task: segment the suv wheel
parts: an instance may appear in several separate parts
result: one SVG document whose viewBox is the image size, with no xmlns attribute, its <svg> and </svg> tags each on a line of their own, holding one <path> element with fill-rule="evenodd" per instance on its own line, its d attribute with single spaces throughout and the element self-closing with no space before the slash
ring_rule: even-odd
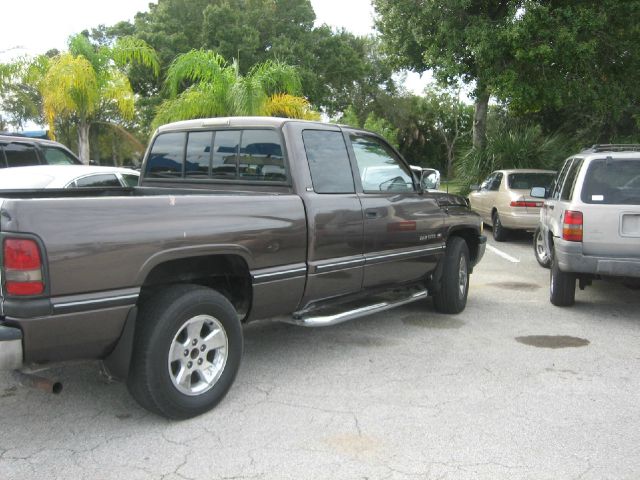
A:
<svg viewBox="0 0 640 480">
<path fill-rule="evenodd" d="M 492 216 L 492 226 L 493 238 L 497 241 L 501 242 L 506 240 L 508 232 L 506 228 L 501 223 L 499 215 L 497 211 L 495 211 Z"/>
<path fill-rule="evenodd" d="M 533 246 L 535 257 L 540 266 L 545 268 L 549 268 L 551 264 L 551 260 L 550 256 L 545 248 L 544 243 L 543 234 L 539 225 L 535 231 L 533 235 Z"/>
<path fill-rule="evenodd" d="M 130 373 L 127 382 L 128 390 L 142 407 L 168 418 L 185 419 L 204 413 L 214 407 L 225 395 L 231 386 L 239 368 L 243 347 L 242 329 L 235 310 L 228 300 L 216 291 L 196 285 L 175 285 L 159 292 L 141 305 L 136 328 Z"/>
<path fill-rule="evenodd" d="M 575 302 L 575 290 L 576 278 L 575 274 L 563 272 L 559 269 L 558 263 L 554 255 L 551 260 L 550 279 L 550 300 L 553 305 L 558 306 L 572 306 Z"/>
</svg>

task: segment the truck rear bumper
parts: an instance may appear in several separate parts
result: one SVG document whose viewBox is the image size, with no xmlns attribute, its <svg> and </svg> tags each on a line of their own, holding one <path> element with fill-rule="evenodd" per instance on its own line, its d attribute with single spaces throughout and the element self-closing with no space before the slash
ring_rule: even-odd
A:
<svg viewBox="0 0 640 480">
<path fill-rule="evenodd" d="M 584 255 L 582 251 L 582 244 L 578 242 L 570 242 L 557 238 L 554 240 L 555 254 L 557 258 L 560 270 L 565 272 L 580 273 L 608 276 L 640 278 L 640 259 L 636 258 L 616 258 L 592 256 Z"/>
<path fill-rule="evenodd" d="M 0 325 L 0 371 L 17 369 L 21 367 L 23 362 L 22 333 L 20 329 L 6 326 Z"/>
</svg>

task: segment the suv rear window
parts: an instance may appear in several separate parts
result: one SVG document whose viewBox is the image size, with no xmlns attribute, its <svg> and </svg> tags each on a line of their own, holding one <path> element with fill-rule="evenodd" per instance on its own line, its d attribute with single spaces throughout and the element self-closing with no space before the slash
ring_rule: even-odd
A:
<svg viewBox="0 0 640 480">
<path fill-rule="evenodd" d="M 584 203 L 597 204 L 617 204 L 640 205 L 640 159 L 609 159 L 596 159 L 589 164 L 581 194 L 581 198 Z"/>
<path fill-rule="evenodd" d="M 38 165 L 40 164 L 35 148 L 31 146 L 14 143 L 11 143 L 4 146 L 4 151 L 6 158 L 6 163 L 7 167 L 14 167 Z"/>
<path fill-rule="evenodd" d="M 530 190 L 535 187 L 543 187 L 548 189 L 555 177 L 555 173 L 539 173 L 532 172 L 528 173 L 514 173 L 508 174 L 508 188 L 513 189 Z"/>
</svg>

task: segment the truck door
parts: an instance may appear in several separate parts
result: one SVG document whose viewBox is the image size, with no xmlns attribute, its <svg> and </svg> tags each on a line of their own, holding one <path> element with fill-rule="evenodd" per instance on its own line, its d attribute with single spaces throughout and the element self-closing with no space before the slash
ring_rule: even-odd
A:
<svg viewBox="0 0 640 480">
<path fill-rule="evenodd" d="M 364 215 L 364 250 L 365 262 L 363 286 L 366 288 L 419 280 L 432 270 L 443 252 L 444 214 L 431 194 L 421 194 L 414 184 L 409 167 L 399 155 L 379 137 L 355 131 L 347 133 L 355 166 L 359 174 L 356 179 Z"/>
<path fill-rule="evenodd" d="M 363 214 L 359 198 L 356 192 L 352 170 L 344 137 L 338 127 L 327 127 L 327 129 L 305 129 L 301 130 L 302 144 L 297 155 L 303 159 L 305 154 L 309 165 L 308 171 L 300 172 L 299 178 L 307 176 L 308 180 L 299 189 L 306 210 L 308 229 L 308 251 L 307 256 L 308 274 L 304 297 L 301 303 L 301 307 L 315 301 L 356 292 L 362 288 L 364 259 L 363 252 Z"/>
</svg>

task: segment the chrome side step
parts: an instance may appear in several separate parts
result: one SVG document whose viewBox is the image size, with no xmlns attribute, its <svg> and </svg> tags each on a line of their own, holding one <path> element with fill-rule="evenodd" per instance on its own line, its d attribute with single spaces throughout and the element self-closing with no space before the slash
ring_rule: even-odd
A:
<svg viewBox="0 0 640 480">
<path fill-rule="evenodd" d="M 429 292 L 425 289 L 415 289 L 405 290 L 401 292 L 395 292 L 359 301 L 327 308 L 302 312 L 295 312 L 292 317 L 278 318 L 279 321 L 305 327 L 320 327 L 331 326 L 364 316 L 380 312 L 417 301 L 427 297 Z"/>
</svg>

